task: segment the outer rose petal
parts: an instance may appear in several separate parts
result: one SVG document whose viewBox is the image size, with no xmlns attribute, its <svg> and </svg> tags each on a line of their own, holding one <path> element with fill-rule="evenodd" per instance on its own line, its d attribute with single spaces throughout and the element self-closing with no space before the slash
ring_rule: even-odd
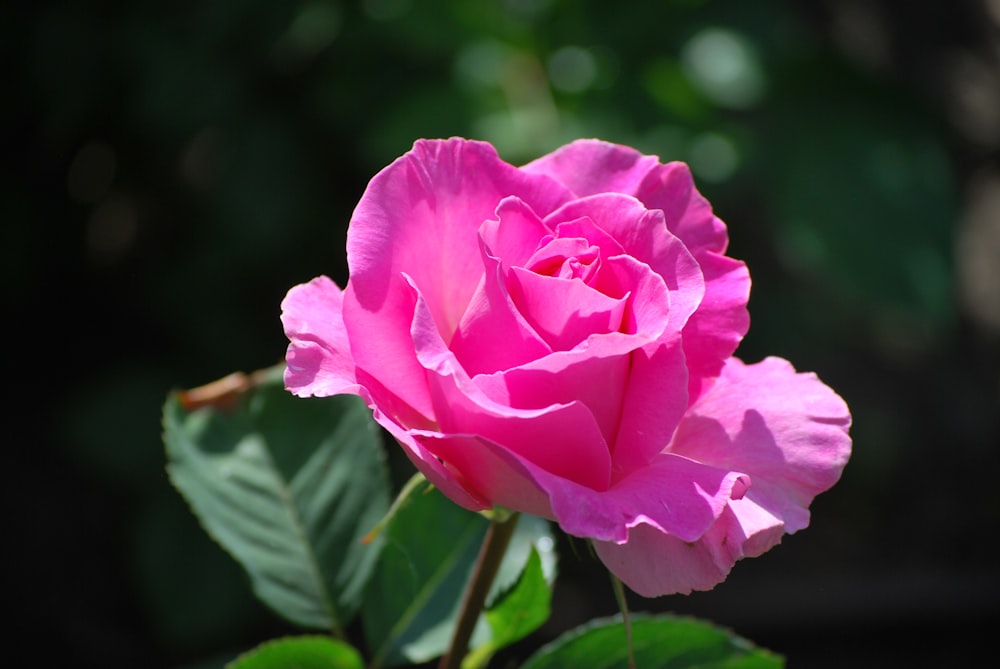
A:
<svg viewBox="0 0 1000 669">
<path fill-rule="evenodd" d="M 437 488 L 450 499 L 464 508 L 476 512 L 491 508 L 492 502 L 471 489 L 468 480 L 457 470 L 446 467 L 431 450 L 425 446 L 427 433 L 419 430 L 407 430 L 375 408 L 373 414 L 376 421 L 385 428 L 397 441 L 416 468 Z"/>
<path fill-rule="evenodd" d="M 735 358 L 729 360 L 720 377 L 708 392 L 693 405 L 681 423 L 668 451 L 718 466 L 737 468 L 753 477 L 754 491 L 747 497 L 753 500 L 767 491 L 771 497 L 765 506 L 785 521 L 787 531 L 793 532 L 808 525 L 808 505 L 814 497 L 836 484 L 850 455 L 851 441 L 848 434 L 851 418 L 845 402 L 812 373 L 796 373 L 790 362 L 772 357 L 750 366 Z"/>
<path fill-rule="evenodd" d="M 515 453 L 488 440 L 483 440 L 475 455 L 463 454 L 467 458 L 481 458 L 491 464 L 490 471 L 508 469 L 513 473 L 505 476 L 529 481 L 550 500 L 551 516 L 565 532 L 577 536 L 618 543 L 630 542 L 631 528 L 648 526 L 688 541 L 693 541 L 708 532 L 730 502 L 744 495 L 751 481 L 744 474 L 714 467 L 670 454 L 663 454 L 649 466 L 618 482 L 608 490 L 595 490 L 554 474 Z M 504 504 L 516 510 L 528 510 L 515 497 L 511 503 Z M 488 458 L 488 450 L 495 458 Z"/>
<path fill-rule="evenodd" d="M 632 148 L 593 139 L 586 139 L 572 142 L 526 165 L 522 169 L 529 172 L 548 175 L 564 184 L 579 197 L 602 193 L 620 193 L 635 196 L 650 209 L 660 209 L 664 211 L 668 228 L 696 255 L 704 249 L 723 253 L 728 243 L 725 225 L 713 215 L 709 203 L 696 191 L 687 165 L 678 161 L 660 165 L 658 157 L 644 155 Z"/>
<path fill-rule="evenodd" d="M 445 434 L 426 432 L 414 432 L 414 438 L 430 453 L 447 463 L 456 476 L 461 476 L 463 488 L 497 505 L 546 518 L 552 518 L 551 506 L 547 495 L 529 478 L 525 477 L 520 468 L 510 466 L 509 461 L 520 462 L 520 458 L 482 436 L 465 434 Z M 447 489 L 441 489 L 448 497 L 460 503 Z"/>
<path fill-rule="evenodd" d="M 701 538 L 689 545 L 648 525 L 630 533 L 626 543 L 594 543 L 599 556 L 614 573 L 640 595 L 651 596 L 709 589 L 723 580 L 737 559 L 761 554 L 778 543 L 784 533 L 792 533 L 808 525 L 808 507 L 814 497 L 832 486 L 839 478 L 850 453 L 850 416 L 844 401 L 812 374 L 797 374 L 788 362 L 773 357 L 751 366 L 733 358 L 726 365 L 719 379 L 691 408 L 682 421 L 668 451 L 724 470 L 734 469 L 748 474 L 753 485 L 742 498 L 730 501 L 726 510 Z"/>
<path fill-rule="evenodd" d="M 685 351 L 689 376 L 689 391 L 692 402 L 702 393 L 711 380 L 718 376 L 727 360 L 732 356 L 749 327 L 749 315 L 746 307 L 750 289 L 750 277 L 746 265 L 742 262 L 720 254 L 704 253 L 698 258 L 705 278 L 705 295 L 698 309 L 689 320 L 683 330 Z"/>
<path fill-rule="evenodd" d="M 620 545 L 612 542 L 592 542 L 601 561 L 632 590 L 645 597 L 654 597 L 669 594 L 688 594 L 693 590 L 709 590 L 723 581 L 730 571 L 730 567 L 720 567 L 711 546 L 702 541 L 687 542 L 646 525 L 640 525 L 630 532 L 628 543 Z"/>
<path fill-rule="evenodd" d="M 631 148 L 594 139 L 581 139 L 566 145 L 525 165 L 522 169 L 529 172 L 547 175 L 561 182 L 580 197 L 601 193 L 621 193 L 633 195 L 637 192 L 647 175 L 660 165 L 657 156 L 646 156 Z"/>
<path fill-rule="evenodd" d="M 281 305 L 284 330 L 290 342 L 286 354 L 287 366 L 284 375 L 286 388 L 297 396 L 327 396 L 343 393 L 358 393 L 354 365 L 342 315 L 343 293 L 335 283 L 325 276 L 320 276 L 307 283 L 296 286 L 289 290 Z"/>
</svg>

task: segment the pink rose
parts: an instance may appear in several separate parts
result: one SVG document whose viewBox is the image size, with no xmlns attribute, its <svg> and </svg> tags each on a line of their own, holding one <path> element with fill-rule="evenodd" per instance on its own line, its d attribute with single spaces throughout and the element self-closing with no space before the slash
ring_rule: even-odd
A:
<svg viewBox="0 0 1000 669">
<path fill-rule="evenodd" d="M 555 520 L 570 535 L 591 538 L 603 563 L 638 593 L 651 596 L 712 588 L 724 579 L 737 559 L 759 555 L 808 523 L 810 501 L 837 481 L 850 453 L 849 411 L 842 399 L 811 374 L 798 374 L 788 362 L 773 357 L 751 366 L 731 356 L 748 327 L 749 276 L 745 264 L 726 256 L 727 230 L 695 188 L 686 164 L 665 164 L 629 148 L 593 140 L 579 140 L 518 169 L 501 160 L 490 144 L 457 139 L 423 141 L 372 178 L 353 215 L 346 240 L 350 279 L 344 290 L 324 276 L 289 290 L 281 316 L 289 340 L 285 386 L 298 396 L 358 393 L 426 477 L 454 502 L 474 511 L 497 505 Z"/>
</svg>

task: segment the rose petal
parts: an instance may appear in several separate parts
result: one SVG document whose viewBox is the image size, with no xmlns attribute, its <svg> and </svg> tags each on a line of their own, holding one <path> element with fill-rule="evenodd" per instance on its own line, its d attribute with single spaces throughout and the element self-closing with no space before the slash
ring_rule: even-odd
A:
<svg viewBox="0 0 1000 669">
<path fill-rule="evenodd" d="M 518 456 L 510 454 L 505 448 L 478 435 L 460 434 L 445 434 L 417 431 L 412 435 L 431 454 L 451 471 L 462 477 L 462 489 L 473 491 L 478 498 L 490 500 L 492 504 L 546 518 L 552 518 L 550 503 L 545 493 L 517 469 L 511 467 L 506 460 L 513 458 L 519 460 Z"/>
<path fill-rule="evenodd" d="M 404 428 L 386 415 L 375 409 L 374 419 L 381 425 L 397 440 L 406 455 L 414 465 L 431 483 L 450 499 L 464 508 L 478 512 L 492 507 L 494 503 L 490 498 L 479 494 L 476 489 L 458 469 L 446 466 L 427 445 L 427 432 Z"/>
<path fill-rule="evenodd" d="M 636 198 L 626 195 L 609 193 L 591 196 L 571 201 L 546 217 L 546 224 L 561 231 L 562 227 L 557 224 L 564 220 L 570 221 L 585 217 L 617 242 L 626 254 L 646 264 L 663 278 L 670 292 L 671 308 L 671 327 L 679 331 L 702 301 L 705 289 L 702 271 L 695 259 L 681 241 L 668 231 L 662 211 L 648 209 Z"/>
<path fill-rule="evenodd" d="M 528 479 L 549 498 L 553 517 L 564 531 L 575 536 L 622 543 L 627 541 L 636 527 L 647 525 L 687 541 L 693 541 L 704 535 L 726 509 L 729 502 L 742 496 L 750 485 L 749 477 L 741 473 L 710 466 L 670 454 L 663 454 L 647 467 L 637 471 L 607 490 L 597 490 L 556 475 L 519 454 L 490 442 L 482 444 L 515 472 Z"/>
<path fill-rule="evenodd" d="M 482 250 L 485 273 L 478 289 L 474 294 L 449 346 L 462 366 L 470 376 L 486 373 L 517 366 L 550 354 L 552 349 L 524 318 L 514 304 L 504 284 L 503 271 L 499 259 L 490 256 L 485 246 Z"/>
<path fill-rule="evenodd" d="M 559 352 L 514 368 L 474 378 L 473 383 L 496 403 L 521 409 L 540 409 L 555 403 L 566 404 L 577 401 L 588 407 L 607 444 L 613 444 L 617 440 L 623 407 L 621 398 L 625 394 L 631 366 L 628 354 L 618 355 L 588 355 L 589 349 L 565 352 Z"/>
<path fill-rule="evenodd" d="M 595 287 L 610 296 L 628 296 L 627 307 L 622 319 L 621 331 L 627 334 L 634 334 L 648 342 L 658 339 L 671 326 L 672 306 L 672 298 L 662 277 L 638 260 L 626 255 L 611 257 L 604 262 Z"/>
<path fill-rule="evenodd" d="M 423 377 L 423 371 L 416 359 L 409 336 L 409 325 L 412 321 L 415 298 L 405 284 L 405 279 L 401 278 L 403 289 L 394 288 L 393 296 L 385 300 L 377 311 L 368 311 L 358 300 L 353 279 L 349 282 L 344 294 L 343 312 L 352 353 L 360 376 L 366 376 L 362 383 L 370 388 L 374 388 L 373 382 L 378 383 L 388 393 L 398 398 L 397 402 L 411 407 L 412 411 L 433 421 L 434 414 L 429 392 Z M 407 322 L 406 340 L 402 341 L 398 333 L 399 323 Z M 378 333 L 377 338 L 371 333 Z"/>
<path fill-rule="evenodd" d="M 551 238 L 552 234 L 539 217 L 528 205 L 519 198 L 513 196 L 502 199 L 496 210 L 496 218 L 484 222 L 479 230 L 479 234 L 491 257 L 501 259 L 505 267 L 525 266 L 534 252 Z"/>
<path fill-rule="evenodd" d="M 649 209 L 659 209 L 664 212 L 669 230 L 681 239 L 696 256 L 704 250 L 722 253 L 726 249 L 728 238 L 724 223 L 712 214 L 710 204 L 696 190 L 687 165 L 677 162 L 661 164 L 656 156 L 646 156 L 632 148 L 591 139 L 576 140 L 526 165 L 522 169 L 531 173 L 547 175 L 563 183 L 579 197 L 602 193 L 620 193 L 635 196 Z"/>
<path fill-rule="evenodd" d="M 691 408 L 681 423 L 669 451 L 717 466 L 738 468 L 754 478 L 754 491 L 748 498 L 757 501 L 785 523 L 787 532 L 793 532 L 808 525 L 808 505 L 816 495 L 830 488 L 838 479 L 850 455 L 851 441 L 848 434 L 851 418 L 845 402 L 812 373 L 797 373 L 788 361 L 772 357 L 751 366 L 733 358 L 727 363 L 720 378 Z"/>
<path fill-rule="evenodd" d="M 725 224 L 714 214 L 711 205 L 696 188 L 688 165 L 682 162 L 671 162 L 656 167 L 647 174 L 636 191 L 631 193 L 651 209 L 661 209 L 664 213 L 669 230 L 684 242 L 686 246 L 697 259 L 705 252 L 724 253 L 728 245 L 728 236 Z"/>
<path fill-rule="evenodd" d="M 509 272 L 507 287 L 513 301 L 519 312 L 544 339 L 553 350 L 569 350 L 591 335 L 618 331 L 622 325 L 622 318 L 628 301 L 627 296 L 619 298 L 610 297 L 587 285 L 579 278 L 566 279 L 541 275 L 516 267 Z"/>
<path fill-rule="evenodd" d="M 715 551 L 719 544 L 709 544 L 703 541 L 687 542 L 647 525 L 641 525 L 629 531 L 629 542 L 624 544 L 602 541 L 593 541 L 596 553 L 606 567 L 633 591 L 644 597 L 655 597 L 670 594 L 688 594 L 693 590 L 710 590 L 725 579 L 733 564 L 726 556 L 718 556 Z"/>
<path fill-rule="evenodd" d="M 735 469 L 746 473 L 754 484 L 742 497 L 730 501 L 713 526 L 694 542 L 685 543 L 682 537 L 659 533 L 652 524 L 632 529 L 625 544 L 595 543 L 596 552 L 610 569 L 640 595 L 650 596 L 709 589 L 723 580 L 737 559 L 759 555 L 777 544 L 785 533 L 795 532 L 809 524 L 808 506 L 816 495 L 832 486 L 838 479 L 850 453 L 850 417 L 844 401 L 812 374 L 797 374 L 787 361 L 770 358 L 751 366 L 732 358 L 719 378 L 693 406 L 680 425 L 669 451 L 721 469 Z"/>
<path fill-rule="evenodd" d="M 287 365 L 284 374 L 285 387 L 297 396 L 324 396 L 356 392 L 357 384 L 354 365 L 342 315 L 343 291 L 327 277 L 320 276 L 307 283 L 296 286 L 289 290 L 281 305 L 281 319 L 289 344 L 286 354 Z"/>
<path fill-rule="evenodd" d="M 353 214 L 348 233 L 347 248 L 351 280 L 344 308 L 354 363 L 384 382 L 389 389 L 422 413 L 431 413 L 428 393 L 419 381 L 422 373 L 415 359 L 409 335 L 413 297 L 401 276 L 405 271 L 425 295 L 439 329 L 450 340 L 483 273 L 477 232 L 483 221 L 493 218 L 498 202 L 514 194 L 537 211 L 549 211 L 571 197 L 564 187 L 544 176 L 527 174 L 501 160 L 491 145 L 454 138 L 442 141 L 417 141 L 412 150 L 378 173 L 371 181 Z"/>
<path fill-rule="evenodd" d="M 560 222 L 556 225 L 556 239 L 548 244 L 548 248 L 556 248 L 557 243 L 573 240 L 580 240 L 585 241 L 589 248 L 593 247 L 600 250 L 600 258 L 609 258 L 625 254 L 624 248 L 612 237 L 606 232 L 595 224 L 589 217 L 584 216 L 579 218 Z M 531 260 L 533 264 L 542 258 L 537 256 Z"/>
<path fill-rule="evenodd" d="M 685 357 L 679 338 L 675 336 L 645 346 L 630 355 L 630 368 L 616 437 L 613 442 L 613 479 L 617 480 L 649 462 L 668 445 L 689 403 L 687 391 Z"/>
<path fill-rule="evenodd" d="M 576 401 L 566 404 L 554 403 L 539 409 L 519 409 L 495 402 L 473 382 L 441 338 L 425 300 L 418 294 L 412 329 L 413 342 L 419 362 L 425 368 L 440 432 L 447 434 L 474 434 L 490 440 L 558 476 L 597 489 L 606 489 L 610 478 L 610 456 L 608 447 L 593 416 L 583 403 Z M 472 472 L 465 470 L 464 475 L 473 476 Z"/>
<path fill-rule="evenodd" d="M 687 165 L 677 162 L 661 165 L 656 157 L 643 155 L 633 149 L 595 140 L 578 140 L 525 166 L 526 171 L 548 175 L 563 183 L 580 196 L 611 192 L 635 196 L 647 209 L 663 211 L 667 228 L 678 237 L 700 266 L 705 276 L 704 297 L 687 327 L 685 348 L 691 359 L 690 391 L 693 399 L 701 393 L 702 387 L 719 373 L 724 362 L 734 351 L 747 330 L 749 323 L 746 307 L 750 284 L 749 276 L 742 262 L 723 256 L 729 242 L 725 224 L 713 213 L 710 203 L 697 191 Z M 628 251 L 659 269 L 656 264 L 641 256 L 643 243 Z M 685 309 L 677 305 L 678 317 Z"/>
<path fill-rule="evenodd" d="M 578 278 L 589 284 L 601 265 L 602 250 L 582 237 L 568 238 L 563 237 L 551 239 L 534 253 L 525 265 L 526 268 L 540 275 L 563 278 Z M 505 266 L 514 269 L 522 269 L 514 265 L 504 262 Z"/>
<path fill-rule="evenodd" d="M 589 494 L 580 499 L 559 495 L 553 497 L 553 511 L 564 530 L 575 535 L 625 542 L 631 529 L 641 525 L 649 525 L 686 541 L 692 541 L 701 537 L 720 515 L 732 499 L 741 497 L 750 485 L 749 477 L 739 472 L 710 466 L 670 454 L 662 454 L 645 467 L 637 470 L 601 495 Z"/>
<path fill-rule="evenodd" d="M 744 263 L 719 254 L 704 253 L 698 258 L 705 277 L 705 295 L 698 309 L 689 320 L 683 330 L 685 351 L 689 375 L 689 391 L 692 401 L 702 393 L 708 383 L 720 374 L 725 363 L 733 354 L 749 327 L 749 314 L 746 307 L 750 289 L 750 275 Z"/>
<path fill-rule="evenodd" d="M 566 145 L 521 167 L 525 171 L 549 176 L 561 182 L 580 197 L 601 193 L 618 193 L 633 194 L 637 192 L 648 173 L 660 165 L 657 156 L 646 156 L 631 148 L 594 139 L 581 139 Z"/>
</svg>

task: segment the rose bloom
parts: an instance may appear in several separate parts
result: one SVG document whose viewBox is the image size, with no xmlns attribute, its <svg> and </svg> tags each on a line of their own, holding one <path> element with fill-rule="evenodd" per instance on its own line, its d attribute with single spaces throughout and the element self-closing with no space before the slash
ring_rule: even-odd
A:
<svg viewBox="0 0 1000 669">
<path fill-rule="evenodd" d="M 347 236 L 348 284 L 342 289 L 323 275 L 291 289 L 283 302 L 282 322 L 289 340 L 285 384 L 296 396 L 360 395 L 419 470 L 452 501 L 472 511 L 499 506 L 552 519 L 568 534 L 591 539 L 602 562 L 633 590 L 645 597 L 709 589 L 723 580 L 737 559 L 761 554 L 809 523 L 809 502 L 837 481 L 850 453 L 850 414 L 843 400 L 814 375 L 797 373 L 787 361 L 773 357 L 749 366 L 732 355 L 748 327 L 749 274 L 744 263 L 726 256 L 727 228 L 695 188 L 688 167 L 597 140 L 578 140 L 520 168 L 504 162 L 488 143 L 456 139 L 420 141 L 371 180 L 353 214 Z"/>
</svg>

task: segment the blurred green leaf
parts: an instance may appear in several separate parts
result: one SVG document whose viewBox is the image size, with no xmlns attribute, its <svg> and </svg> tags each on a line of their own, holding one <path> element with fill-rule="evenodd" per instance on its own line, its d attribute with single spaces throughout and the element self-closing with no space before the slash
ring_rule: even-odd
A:
<svg viewBox="0 0 1000 669">
<path fill-rule="evenodd" d="M 450 641 L 463 592 L 470 577 L 488 525 L 485 517 L 462 509 L 433 488 L 426 493 L 416 495 L 397 514 L 383 533 L 386 544 L 366 593 L 362 614 L 365 634 L 373 655 L 371 666 L 393 666 L 424 662 L 444 654 Z M 487 602 L 498 607 L 518 588 L 510 589 L 519 579 L 534 552 L 548 557 L 537 560 L 543 583 L 551 583 L 555 565 L 549 523 L 526 515 L 520 519 Z M 477 624 L 469 647 L 474 649 L 490 641 L 493 635 L 485 614 Z M 534 575 L 528 575 L 532 583 L 538 583 Z"/>
<path fill-rule="evenodd" d="M 648 616 L 632 616 L 632 637 L 635 665 L 644 669 L 771 669 L 779 669 L 784 666 L 783 658 L 766 650 L 758 648 L 748 641 L 720 627 L 695 619 L 668 615 Z M 587 667 L 591 669 L 623 668 L 628 666 L 628 655 L 625 632 L 620 615 L 612 618 L 597 619 L 566 633 L 537 652 L 523 665 L 522 669 L 559 669 L 563 667 Z"/>
<path fill-rule="evenodd" d="M 283 638 L 266 642 L 251 650 L 226 665 L 226 669 L 362 669 L 363 661 L 359 653 L 352 647 L 344 643 L 327 637 L 317 636 L 300 636 Z"/>
<path fill-rule="evenodd" d="M 463 662 L 462 669 L 475 669 L 485 667 L 492 656 L 501 649 L 522 639 L 540 627 L 548 618 L 550 613 L 551 593 L 550 584 L 546 582 L 541 559 L 537 551 L 532 549 L 520 578 L 512 590 L 502 595 L 498 602 L 486 611 L 485 616 L 491 632 L 491 638 L 469 654 Z"/>
<path fill-rule="evenodd" d="M 521 578 L 532 553 L 537 553 L 540 560 L 541 571 L 545 582 L 551 588 L 555 581 L 557 573 L 557 555 L 554 549 L 555 544 L 549 521 L 539 517 L 521 513 L 513 536 L 510 541 L 503 561 L 500 566 L 487 600 L 487 606 L 492 608 L 498 596 L 503 596 L 517 584 Z"/>
<path fill-rule="evenodd" d="M 326 629 L 342 636 L 342 628 L 358 610 L 363 589 L 380 550 L 381 543 L 362 544 L 361 539 L 388 509 L 388 486 L 376 429 L 361 400 L 350 396 L 316 399 L 298 399 L 283 390 L 280 367 L 270 370 L 265 380 L 237 397 L 234 406 L 223 409 L 220 402 L 186 410 L 179 393 L 170 395 L 163 412 L 169 476 L 209 533 L 246 569 L 257 597 L 287 619 L 304 627 Z"/>
</svg>

